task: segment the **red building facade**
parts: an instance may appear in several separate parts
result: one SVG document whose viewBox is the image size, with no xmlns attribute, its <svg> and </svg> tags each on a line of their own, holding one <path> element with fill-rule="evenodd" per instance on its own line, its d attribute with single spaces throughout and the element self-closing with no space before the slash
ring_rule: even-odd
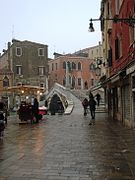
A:
<svg viewBox="0 0 135 180">
<path fill-rule="evenodd" d="M 109 73 L 108 80 L 106 85 L 108 102 L 108 107 L 109 113 L 113 119 L 119 120 L 124 124 L 131 127 L 135 127 L 135 18 L 135 0 L 109 0 L 107 1 L 102 1 L 103 5 L 107 7 L 109 18 L 113 18 L 111 29 L 108 29 L 108 42 L 108 65 Z"/>
<path fill-rule="evenodd" d="M 112 54 L 112 60 L 111 75 L 113 75 L 124 69 L 130 62 L 134 60 L 134 58 L 129 58 L 130 54 L 133 53 L 134 47 L 134 27 L 129 25 L 129 23 L 126 23 L 126 19 L 125 21 L 123 20 L 123 21 L 115 23 L 112 23 L 112 27 L 111 40 Z M 135 16 L 135 1 L 133 0 L 114 0 L 111 1 L 112 7 L 112 17 L 117 18 L 123 18 L 121 19 L 133 17 Z M 134 53 L 132 56 L 135 55 Z"/>
<path fill-rule="evenodd" d="M 89 89 L 97 83 L 99 79 L 99 75 L 98 77 L 95 72 L 93 60 L 90 59 L 86 57 L 69 56 L 63 55 L 65 56 L 60 56 L 54 59 L 48 61 L 49 69 L 49 90 L 52 86 L 53 88 L 54 83 L 56 82 L 67 87 L 75 89 Z"/>
</svg>

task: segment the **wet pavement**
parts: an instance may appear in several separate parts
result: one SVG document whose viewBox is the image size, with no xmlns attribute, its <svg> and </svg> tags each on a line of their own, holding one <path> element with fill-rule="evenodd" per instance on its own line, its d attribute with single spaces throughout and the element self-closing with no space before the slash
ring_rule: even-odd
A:
<svg viewBox="0 0 135 180">
<path fill-rule="evenodd" d="M 78 99 L 74 98 L 75 106 L 71 115 L 59 115 L 57 114 L 53 116 L 49 115 L 44 116 L 43 120 L 38 124 L 25 124 L 19 125 L 19 123 L 17 115 L 12 115 L 8 121 L 8 126 L 6 127 L 4 139 L 0 141 L 0 180 L 135 180 L 135 131 L 125 127 L 114 121 L 108 120 L 107 113 L 96 113 L 96 121 L 95 125 L 89 126 L 90 114 L 85 117 L 84 118 L 81 103 Z"/>
</svg>

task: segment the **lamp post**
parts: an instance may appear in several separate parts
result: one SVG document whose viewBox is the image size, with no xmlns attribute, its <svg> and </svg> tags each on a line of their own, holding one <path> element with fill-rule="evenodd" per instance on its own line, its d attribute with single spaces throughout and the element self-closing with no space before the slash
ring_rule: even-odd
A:
<svg viewBox="0 0 135 180">
<path fill-rule="evenodd" d="M 93 26 L 93 21 L 102 21 L 100 22 L 109 21 L 113 21 L 113 23 L 117 23 L 121 22 L 127 24 L 129 26 L 135 27 L 135 18 L 130 17 L 128 18 L 118 18 L 117 16 L 113 18 L 106 18 L 102 17 L 97 19 L 91 19 L 93 18 L 90 19 L 89 28 L 89 32 L 94 32 L 95 30 Z"/>
</svg>

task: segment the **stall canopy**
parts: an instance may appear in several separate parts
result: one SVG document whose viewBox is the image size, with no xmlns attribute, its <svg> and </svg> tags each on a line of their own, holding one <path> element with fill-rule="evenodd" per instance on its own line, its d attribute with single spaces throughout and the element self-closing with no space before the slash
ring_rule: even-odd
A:
<svg viewBox="0 0 135 180">
<path fill-rule="evenodd" d="M 44 93 L 45 92 L 45 88 L 37 86 L 23 85 L 19 86 L 12 86 L 7 88 L 8 93 L 9 92 L 12 92 L 20 94 L 35 94 Z"/>
</svg>

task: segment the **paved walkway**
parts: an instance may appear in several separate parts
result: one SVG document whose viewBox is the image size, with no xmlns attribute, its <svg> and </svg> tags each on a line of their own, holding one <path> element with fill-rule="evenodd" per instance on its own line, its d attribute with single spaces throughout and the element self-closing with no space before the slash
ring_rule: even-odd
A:
<svg viewBox="0 0 135 180">
<path fill-rule="evenodd" d="M 91 126 L 88 125 L 90 120 L 90 114 L 86 117 L 83 116 L 83 112 L 80 101 L 74 97 L 75 106 L 71 115 L 56 115 L 54 116 L 48 115 L 38 124 L 32 124 L 19 125 L 15 115 L 10 117 L 8 125 L 5 131 L 5 136 L 3 141 L 0 141 L 0 180 L 135 180 L 135 131 L 125 128 L 117 123 L 107 120 L 107 113 L 96 113 L 96 124 Z"/>
</svg>

